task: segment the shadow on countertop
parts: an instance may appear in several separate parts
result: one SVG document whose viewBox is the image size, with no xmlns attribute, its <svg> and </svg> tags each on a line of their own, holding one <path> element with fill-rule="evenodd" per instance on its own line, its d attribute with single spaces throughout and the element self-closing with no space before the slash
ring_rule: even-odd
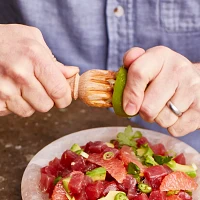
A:
<svg viewBox="0 0 200 200">
<path fill-rule="evenodd" d="M 53 108 L 47 113 L 36 113 L 32 116 L 28 118 L 22 118 L 15 115 L 11 115 L 3 117 L 0 117 L 0 194 L 1 200 L 21 200 L 21 181 L 23 173 L 28 163 L 31 159 L 38 151 L 51 142 L 65 135 L 78 131 L 91 128 L 113 126 L 124 126 L 131 125 L 134 127 L 138 127 L 137 125 L 132 123 L 128 119 L 119 117 L 105 108 L 92 108 L 87 106 L 78 100 L 72 103 L 68 108 L 60 109 Z"/>
</svg>

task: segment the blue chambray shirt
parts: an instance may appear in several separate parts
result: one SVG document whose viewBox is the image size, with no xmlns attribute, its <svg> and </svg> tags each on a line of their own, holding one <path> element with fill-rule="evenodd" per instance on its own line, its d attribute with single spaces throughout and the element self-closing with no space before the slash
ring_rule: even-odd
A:
<svg viewBox="0 0 200 200">
<path fill-rule="evenodd" d="M 164 45 L 180 53 L 193 62 L 200 62 L 200 0 L 102 0 L 0 0 L 0 23 L 19 23 L 34 26 L 40 29 L 48 45 L 57 59 L 66 65 L 74 65 L 79 66 L 82 72 L 94 68 L 102 69 L 117 70 L 122 63 L 123 54 L 132 47 L 137 46 L 147 49 L 154 46 L 160 45 Z M 198 130 L 186 136 L 179 138 L 183 141 L 192 146 L 200 152 L 200 131 Z M 167 133 L 167 131 L 155 124 L 150 124 L 145 122 L 138 116 L 131 119 L 145 128 Z"/>
</svg>

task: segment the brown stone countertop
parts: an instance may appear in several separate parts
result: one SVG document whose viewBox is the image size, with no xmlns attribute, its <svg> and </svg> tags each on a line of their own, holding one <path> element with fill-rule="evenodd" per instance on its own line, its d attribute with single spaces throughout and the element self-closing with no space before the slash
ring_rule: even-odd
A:
<svg viewBox="0 0 200 200">
<path fill-rule="evenodd" d="M 60 109 L 53 108 L 47 113 L 36 113 L 32 116 L 28 118 L 22 118 L 15 115 L 11 115 L 3 117 L 0 117 L 0 200 L 21 200 L 21 181 L 23 173 L 28 163 L 31 159 L 38 151 L 51 142 L 65 135 L 78 131 L 91 128 L 113 126 L 124 126 L 131 125 L 134 127 L 138 127 L 137 125 L 132 123 L 127 119 L 118 117 L 107 109 L 101 108 L 95 108 L 89 107 L 79 101 L 74 101 L 68 108 Z"/>
</svg>

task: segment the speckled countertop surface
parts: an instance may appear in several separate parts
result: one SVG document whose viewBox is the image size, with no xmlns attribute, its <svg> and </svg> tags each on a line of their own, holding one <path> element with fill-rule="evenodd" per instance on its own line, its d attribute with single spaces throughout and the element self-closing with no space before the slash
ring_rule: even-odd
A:
<svg viewBox="0 0 200 200">
<path fill-rule="evenodd" d="M 51 142 L 67 134 L 90 128 L 112 126 L 126 126 L 130 124 L 134 127 L 138 127 L 127 119 L 118 117 L 107 109 L 97 108 L 92 108 L 85 105 L 79 101 L 75 101 L 67 109 L 58 109 L 54 108 L 47 113 L 36 113 L 32 116 L 28 118 L 22 118 L 15 115 L 11 115 L 4 117 L 0 117 L 0 200 L 21 200 L 20 186 L 23 173 L 28 163 L 31 159 L 38 151 Z"/>
</svg>

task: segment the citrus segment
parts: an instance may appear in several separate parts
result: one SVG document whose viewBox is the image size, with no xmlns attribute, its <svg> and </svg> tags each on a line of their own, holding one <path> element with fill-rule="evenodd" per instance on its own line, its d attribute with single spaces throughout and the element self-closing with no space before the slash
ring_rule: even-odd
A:
<svg viewBox="0 0 200 200">
<path fill-rule="evenodd" d="M 96 164 L 101 166 L 105 168 L 110 175 L 118 181 L 116 182 L 122 183 L 123 181 L 126 177 L 126 170 L 122 161 L 117 158 L 113 158 L 109 160 L 104 160 L 103 158 L 103 154 L 98 154 L 94 153 L 89 155 L 88 160 L 89 161 Z"/>
<path fill-rule="evenodd" d="M 174 171 L 176 172 L 173 172 L 164 177 L 164 178 L 160 186 L 160 190 L 162 191 L 179 190 L 185 190 L 192 191 L 196 189 L 198 185 L 193 179 L 183 172 L 178 171 Z"/>
</svg>

